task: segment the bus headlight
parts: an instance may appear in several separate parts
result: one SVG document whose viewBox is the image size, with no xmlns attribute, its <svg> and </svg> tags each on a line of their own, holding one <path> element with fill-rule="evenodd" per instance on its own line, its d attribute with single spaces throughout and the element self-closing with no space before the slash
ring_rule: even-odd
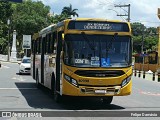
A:
<svg viewBox="0 0 160 120">
<path fill-rule="evenodd" d="M 65 74 L 64 76 L 65 80 L 72 84 L 73 85 L 77 87 L 78 87 L 78 85 L 77 80 L 74 79 Z"/>
<path fill-rule="evenodd" d="M 122 81 L 122 87 L 123 87 L 129 83 L 131 79 L 131 76 L 128 77 Z"/>
<path fill-rule="evenodd" d="M 72 78 L 71 80 L 73 81 L 71 82 L 72 84 L 73 85 L 77 87 L 78 85 L 76 80 Z"/>
<path fill-rule="evenodd" d="M 71 81 L 70 77 L 68 75 L 64 75 L 65 81 L 66 79 L 69 83 Z"/>
</svg>

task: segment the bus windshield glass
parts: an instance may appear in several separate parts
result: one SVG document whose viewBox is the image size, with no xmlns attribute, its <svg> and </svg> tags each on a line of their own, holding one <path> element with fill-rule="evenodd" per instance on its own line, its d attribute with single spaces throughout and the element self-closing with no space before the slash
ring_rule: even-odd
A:
<svg viewBox="0 0 160 120">
<path fill-rule="evenodd" d="M 129 36 L 125 36 L 103 35 L 95 35 L 77 34 L 69 34 L 65 36 L 64 49 L 64 63 L 67 65 L 78 67 L 126 67 L 131 65 L 131 49 L 132 51 L 131 44 L 131 39 Z"/>
</svg>

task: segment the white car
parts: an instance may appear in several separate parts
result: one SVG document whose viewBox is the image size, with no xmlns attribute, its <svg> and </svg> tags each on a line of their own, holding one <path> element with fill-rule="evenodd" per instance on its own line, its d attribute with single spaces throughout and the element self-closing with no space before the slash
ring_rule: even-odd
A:
<svg viewBox="0 0 160 120">
<path fill-rule="evenodd" d="M 19 64 L 19 74 L 25 74 L 23 73 L 30 74 L 31 66 L 31 58 L 29 57 L 23 57 L 22 62 L 17 63 Z"/>
</svg>

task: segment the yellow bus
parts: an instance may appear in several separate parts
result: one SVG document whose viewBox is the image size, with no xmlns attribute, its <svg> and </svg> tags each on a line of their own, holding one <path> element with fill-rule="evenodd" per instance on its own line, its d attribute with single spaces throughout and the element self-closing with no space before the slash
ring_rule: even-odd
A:
<svg viewBox="0 0 160 120">
<path fill-rule="evenodd" d="M 81 18 L 77 19 L 68 19 L 63 21 L 56 24 L 51 25 L 43 29 L 39 33 L 35 33 L 32 38 L 31 70 L 31 73 L 34 79 L 36 80 L 37 86 L 42 85 L 50 89 L 54 94 L 54 98 L 57 102 L 61 100 L 63 96 L 85 96 L 98 98 L 108 105 L 112 102 L 113 96 L 123 96 L 131 94 L 132 80 L 131 82 L 132 68 L 132 51 L 131 28 L 129 22 L 124 22 L 112 20 L 101 19 Z"/>
</svg>

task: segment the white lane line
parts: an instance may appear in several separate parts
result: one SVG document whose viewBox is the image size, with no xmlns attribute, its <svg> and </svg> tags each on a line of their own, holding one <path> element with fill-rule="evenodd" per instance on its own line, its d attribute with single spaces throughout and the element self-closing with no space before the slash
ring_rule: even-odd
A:
<svg viewBox="0 0 160 120">
<path fill-rule="evenodd" d="M 21 76 L 14 75 L 11 79 L 16 80 L 23 82 L 27 80 L 25 79 Z"/>
<path fill-rule="evenodd" d="M 2 64 L 2 68 L 10 68 L 10 67 L 3 65 Z"/>
<path fill-rule="evenodd" d="M 22 89 L 26 90 L 29 90 L 36 89 L 38 88 L 0 88 L 0 90 L 20 90 L 18 89 L 24 90 Z"/>
</svg>

